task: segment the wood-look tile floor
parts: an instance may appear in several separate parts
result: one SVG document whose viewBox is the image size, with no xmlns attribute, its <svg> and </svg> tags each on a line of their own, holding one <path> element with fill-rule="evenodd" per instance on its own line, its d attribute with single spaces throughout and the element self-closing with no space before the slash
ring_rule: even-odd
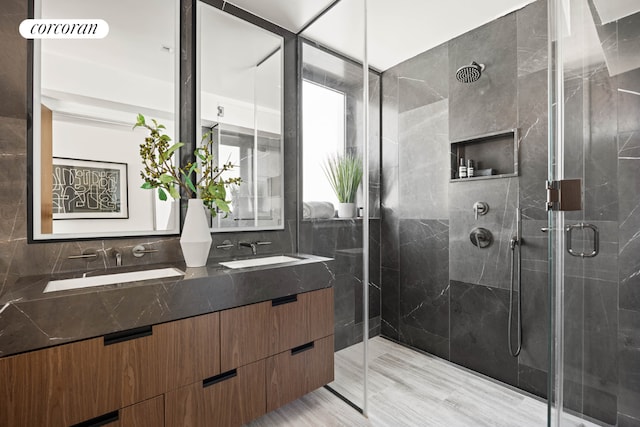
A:
<svg viewBox="0 0 640 427">
<path fill-rule="evenodd" d="M 295 401 L 248 424 L 253 427 L 264 426 L 318 427 L 341 426 L 415 426 L 478 427 L 489 426 L 512 427 L 546 427 L 546 403 L 467 371 L 443 360 L 417 352 L 380 337 L 374 337 L 369 342 L 369 419 L 365 417 L 323 387 Z M 358 403 L 362 402 L 362 343 L 337 352 L 335 356 L 335 381 L 331 384 L 334 389 Z M 591 427 L 596 425 L 566 414 L 563 425 L 574 427 L 582 426 Z"/>
</svg>

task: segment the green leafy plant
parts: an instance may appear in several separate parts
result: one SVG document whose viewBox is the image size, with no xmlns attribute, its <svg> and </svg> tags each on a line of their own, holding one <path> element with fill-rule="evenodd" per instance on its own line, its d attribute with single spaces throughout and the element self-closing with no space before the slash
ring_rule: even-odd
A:
<svg viewBox="0 0 640 427">
<path fill-rule="evenodd" d="M 140 173 L 141 177 L 144 181 L 142 188 L 147 189 L 157 189 L 159 199 L 164 201 L 168 199 L 167 194 L 175 200 L 181 198 L 181 189 L 186 198 L 192 198 L 197 197 L 203 200 L 203 204 L 210 210 L 213 217 L 219 211 L 228 214 L 230 210 L 225 187 L 233 184 L 238 186 L 241 182 L 241 178 L 222 179 L 222 174 L 227 171 L 233 169 L 234 165 L 229 162 L 220 166 L 213 166 L 213 157 L 208 133 L 204 135 L 200 146 L 195 149 L 194 154 L 200 162 L 190 162 L 183 167 L 175 166 L 173 154 L 186 144 L 180 142 L 172 143 L 171 138 L 165 134 L 165 126 L 152 119 L 152 124 L 148 124 L 143 114 L 138 114 L 136 122 L 133 128 L 144 127 L 149 131 L 149 135 L 140 146 L 140 155 L 142 159 L 143 169 Z"/>
<path fill-rule="evenodd" d="M 356 156 L 352 154 L 336 154 L 327 158 L 322 166 L 324 172 L 340 203 L 351 203 L 355 202 L 356 194 L 361 181 L 363 172 L 361 160 Z"/>
</svg>

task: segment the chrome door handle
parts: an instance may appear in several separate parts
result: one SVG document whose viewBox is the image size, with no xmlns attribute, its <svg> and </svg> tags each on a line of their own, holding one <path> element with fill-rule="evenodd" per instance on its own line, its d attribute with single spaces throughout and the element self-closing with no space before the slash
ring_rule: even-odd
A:
<svg viewBox="0 0 640 427">
<path fill-rule="evenodd" d="M 585 223 L 578 223 L 566 226 L 565 230 L 566 236 L 566 240 L 567 250 L 570 255 L 577 257 L 586 258 L 595 257 L 599 252 L 599 231 L 596 225 Z M 593 231 L 593 248 L 591 252 L 578 252 L 573 250 L 572 245 L 572 231 L 575 229 L 581 229 L 579 230 L 589 229 Z"/>
</svg>

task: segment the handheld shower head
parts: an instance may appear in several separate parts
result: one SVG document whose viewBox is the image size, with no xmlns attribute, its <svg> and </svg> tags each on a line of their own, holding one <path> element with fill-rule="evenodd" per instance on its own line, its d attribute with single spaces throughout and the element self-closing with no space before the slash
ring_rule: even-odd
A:
<svg viewBox="0 0 640 427">
<path fill-rule="evenodd" d="M 469 65 L 460 67 L 456 72 L 455 76 L 458 81 L 462 83 L 472 83 L 477 81 L 481 76 L 482 72 L 485 68 L 484 64 L 478 64 L 475 60 Z"/>
</svg>

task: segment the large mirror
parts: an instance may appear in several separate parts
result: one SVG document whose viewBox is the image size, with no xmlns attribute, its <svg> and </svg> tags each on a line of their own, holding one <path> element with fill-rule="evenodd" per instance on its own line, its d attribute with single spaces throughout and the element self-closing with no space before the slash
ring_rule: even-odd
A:
<svg viewBox="0 0 640 427">
<path fill-rule="evenodd" d="M 202 136 L 212 139 L 215 161 L 219 164 L 231 162 L 236 166 L 226 174 L 230 177 L 240 177 L 243 183 L 230 189 L 227 196 L 230 201 L 231 212 L 228 216 L 218 215 L 211 220 L 212 231 L 274 230 L 284 228 L 284 202 L 282 121 L 283 39 L 279 36 L 218 9 L 203 2 L 198 3 L 198 46 L 199 114 Z"/>
<path fill-rule="evenodd" d="M 34 59 L 31 151 L 33 176 L 32 187 L 31 234 L 33 240 L 66 239 L 164 234 L 179 234 L 179 203 L 171 201 L 161 202 L 154 191 L 141 189 L 139 145 L 147 133 L 141 129 L 132 130 L 137 112 L 156 119 L 167 127 L 168 134 L 176 141 L 178 133 L 176 116 L 179 40 L 179 2 L 175 0 L 35 0 L 34 16 L 44 18 L 70 18 L 103 19 L 109 24 L 109 34 L 103 39 L 47 39 L 34 42 Z"/>
</svg>

